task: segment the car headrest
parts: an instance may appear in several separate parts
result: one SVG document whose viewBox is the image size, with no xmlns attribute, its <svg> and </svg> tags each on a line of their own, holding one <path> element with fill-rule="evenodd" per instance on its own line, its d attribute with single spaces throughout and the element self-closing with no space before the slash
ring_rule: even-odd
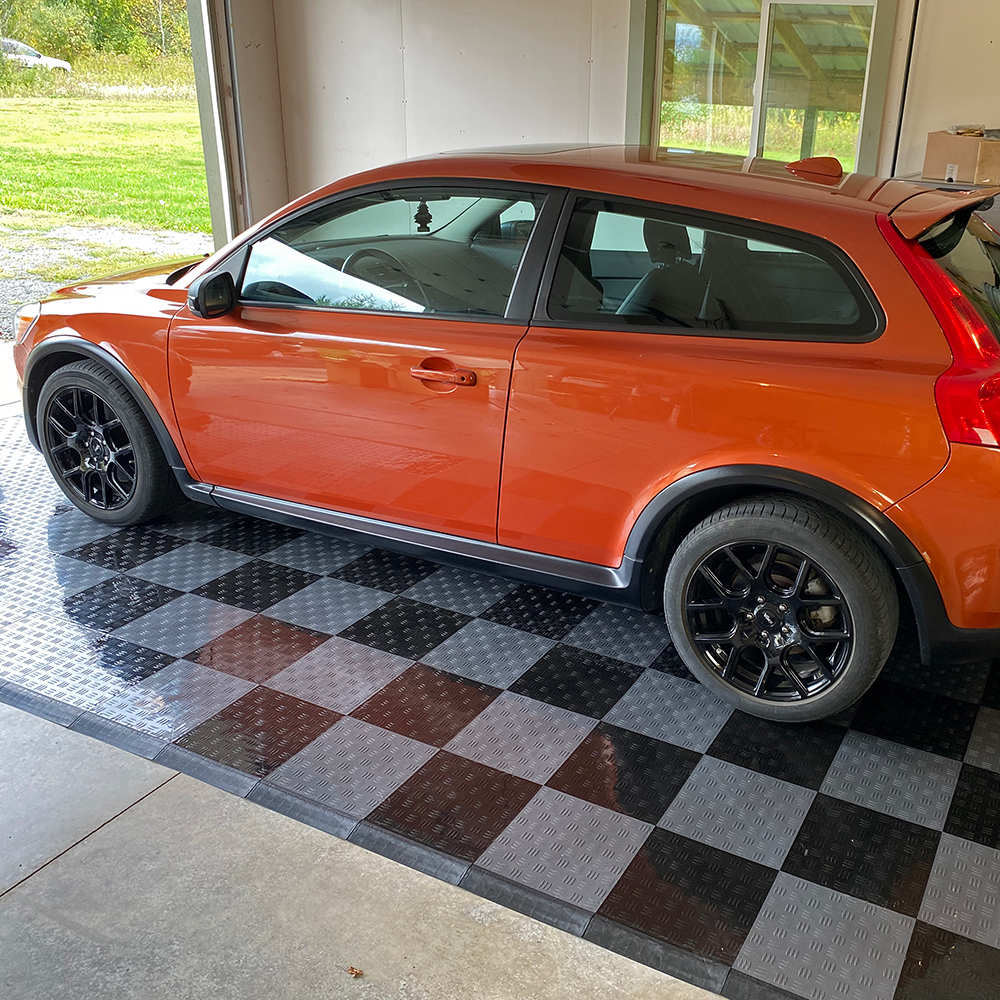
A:
<svg viewBox="0 0 1000 1000">
<path fill-rule="evenodd" d="M 643 237 L 651 259 L 656 263 L 670 264 L 691 256 L 691 248 L 687 229 L 683 225 L 652 219 L 645 219 L 643 229 Z"/>
</svg>

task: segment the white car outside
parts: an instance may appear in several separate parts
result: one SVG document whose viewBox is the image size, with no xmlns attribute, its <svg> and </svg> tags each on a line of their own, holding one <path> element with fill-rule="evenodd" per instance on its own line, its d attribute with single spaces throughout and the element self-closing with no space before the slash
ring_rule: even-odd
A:
<svg viewBox="0 0 1000 1000">
<path fill-rule="evenodd" d="M 27 67 L 36 66 L 52 69 L 59 69 L 71 73 L 71 67 L 68 62 L 43 55 L 24 43 L 13 39 L 3 38 L 0 42 L 0 49 L 5 57 Z"/>
</svg>

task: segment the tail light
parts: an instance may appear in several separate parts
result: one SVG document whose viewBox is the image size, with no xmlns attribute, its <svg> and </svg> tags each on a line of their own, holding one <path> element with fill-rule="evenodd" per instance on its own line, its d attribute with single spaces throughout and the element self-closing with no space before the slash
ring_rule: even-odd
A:
<svg viewBox="0 0 1000 1000">
<path fill-rule="evenodd" d="M 1000 348 L 992 332 L 973 304 L 968 301 L 957 284 L 920 244 L 903 238 L 886 215 L 878 215 L 878 225 L 883 235 L 918 286 L 945 334 L 953 355 L 953 365 L 939 377 L 935 385 L 935 401 L 946 435 L 950 442 L 1000 448 Z"/>
</svg>

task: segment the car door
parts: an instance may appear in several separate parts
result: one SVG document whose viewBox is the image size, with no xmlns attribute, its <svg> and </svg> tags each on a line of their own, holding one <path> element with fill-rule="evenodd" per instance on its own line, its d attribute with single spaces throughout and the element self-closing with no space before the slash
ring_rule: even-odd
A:
<svg viewBox="0 0 1000 1000">
<path fill-rule="evenodd" d="M 537 270 L 530 260 L 546 253 L 540 223 L 548 193 L 542 190 L 478 182 L 422 182 L 351 193 L 285 218 L 254 241 L 237 271 L 237 308 L 216 319 L 201 319 L 185 307 L 174 320 L 169 335 L 170 381 L 177 421 L 197 477 L 213 485 L 494 542 L 506 402 L 514 347 L 525 331 Z"/>
</svg>

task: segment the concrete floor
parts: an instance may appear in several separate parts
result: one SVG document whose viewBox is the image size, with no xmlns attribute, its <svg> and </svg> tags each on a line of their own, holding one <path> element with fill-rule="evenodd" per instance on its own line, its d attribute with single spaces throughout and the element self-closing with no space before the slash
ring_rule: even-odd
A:
<svg viewBox="0 0 1000 1000">
<path fill-rule="evenodd" d="M 2 704 L 0 709 L 0 995 L 26 1000 L 214 997 L 265 1000 L 358 997 L 368 1000 L 540 1000 L 642 998 L 653 1000 L 707 1000 L 715 996 L 565 933 L 163 767 Z M 356 980 L 346 970 L 353 965 L 365 973 Z"/>
</svg>

